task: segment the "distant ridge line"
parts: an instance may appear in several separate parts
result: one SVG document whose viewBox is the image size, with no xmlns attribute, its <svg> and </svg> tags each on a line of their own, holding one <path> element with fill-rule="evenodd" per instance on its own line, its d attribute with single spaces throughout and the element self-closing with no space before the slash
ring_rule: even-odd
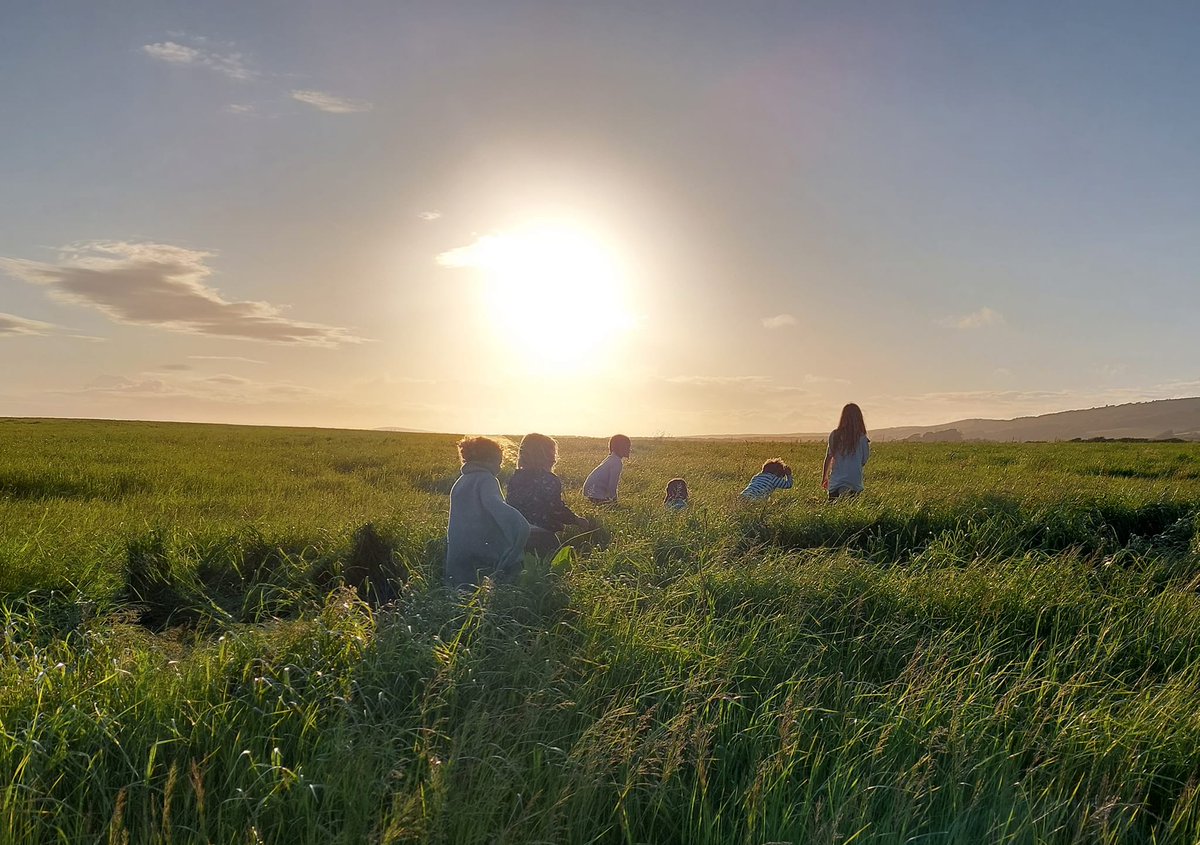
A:
<svg viewBox="0 0 1200 845">
<path fill-rule="evenodd" d="M 962 419 L 935 425 L 890 427 L 869 430 L 873 441 L 955 442 L 964 441 L 1006 442 L 1059 441 L 1098 439 L 1176 440 L 1200 441 L 1200 397 L 1187 397 L 1053 412 L 1004 420 L 975 418 Z M 766 441 L 824 441 L 828 433 L 787 433 L 778 434 L 716 435 L 683 439 L 757 440 Z"/>
</svg>

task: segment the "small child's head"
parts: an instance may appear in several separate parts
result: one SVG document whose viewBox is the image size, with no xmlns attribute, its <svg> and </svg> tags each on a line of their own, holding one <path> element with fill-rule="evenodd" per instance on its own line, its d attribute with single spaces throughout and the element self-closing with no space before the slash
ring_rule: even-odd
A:
<svg viewBox="0 0 1200 845">
<path fill-rule="evenodd" d="M 779 458 L 773 458 L 764 463 L 762 467 L 762 473 L 782 477 L 788 476 L 792 473 L 791 468 Z"/>
<path fill-rule="evenodd" d="M 664 502 L 679 501 L 686 501 L 688 498 L 688 489 L 685 479 L 677 477 L 669 481 L 666 486 Z"/>
<path fill-rule="evenodd" d="M 610 453 L 615 454 L 624 459 L 629 457 L 631 452 L 631 442 L 629 438 L 622 434 L 616 434 L 611 437 L 609 443 Z"/>
<path fill-rule="evenodd" d="M 468 463 L 478 463 L 493 469 L 494 473 L 498 473 L 503 460 L 503 452 L 499 443 L 489 438 L 476 436 L 478 437 L 465 437 L 457 443 L 461 462 L 464 465 Z"/>
<path fill-rule="evenodd" d="M 557 456 L 557 444 L 553 438 L 539 433 L 530 433 L 523 438 L 520 445 L 517 465 L 518 469 L 529 469 L 550 471 L 556 462 Z"/>
</svg>

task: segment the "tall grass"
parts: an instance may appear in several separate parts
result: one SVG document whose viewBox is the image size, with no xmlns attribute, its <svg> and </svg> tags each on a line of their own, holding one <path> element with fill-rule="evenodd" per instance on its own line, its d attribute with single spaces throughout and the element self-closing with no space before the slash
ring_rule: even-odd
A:
<svg viewBox="0 0 1200 845">
<path fill-rule="evenodd" d="M 0 842 L 842 842 L 1191 842 L 1200 837 L 1200 651 L 1200 462 L 1194 446 L 1125 444 L 878 446 L 864 498 L 831 506 L 821 501 L 817 447 L 637 441 L 618 508 L 599 513 L 612 542 L 551 564 L 532 560 L 520 584 L 456 596 L 439 583 L 447 491 L 457 472 L 451 437 L 135 424 L 7 421 L 0 470 L 3 640 L 0 675 Z M 747 506 L 733 496 L 769 451 L 799 468 L 797 492 Z M 605 452 L 601 441 L 563 440 L 560 473 L 571 492 Z M 661 484 L 676 474 L 687 477 L 695 502 L 681 514 L 660 509 Z M 350 576 L 360 567 L 391 567 L 395 591 L 389 602 Z"/>
</svg>

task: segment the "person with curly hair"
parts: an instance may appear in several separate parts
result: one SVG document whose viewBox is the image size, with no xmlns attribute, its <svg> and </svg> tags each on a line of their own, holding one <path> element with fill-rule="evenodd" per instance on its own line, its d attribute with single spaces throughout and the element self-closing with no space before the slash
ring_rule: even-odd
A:
<svg viewBox="0 0 1200 845">
<path fill-rule="evenodd" d="M 450 507 L 445 566 L 445 578 L 452 587 L 477 586 L 486 576 L 500 581 L 513 580 L 523 567 L 525 546 L 530 533 L 530 525 L 523 515 L 504 501 L 498 478 L 504 455 L 498 442 L 485 437 L 467 437 L 458 442 L 462 473 L 450 491 Z"/>
</svg>

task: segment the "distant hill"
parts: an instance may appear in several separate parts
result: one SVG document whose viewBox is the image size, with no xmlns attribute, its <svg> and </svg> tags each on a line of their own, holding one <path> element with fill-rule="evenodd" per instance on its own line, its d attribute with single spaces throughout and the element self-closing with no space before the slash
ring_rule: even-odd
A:
<svg viewBox="0 0 1200 845">
<path fill-rule="evenodd" d="M 964 440 L 985 441 L 1046 441 L 1101 438 L 1178 439 L 1200 442 L 1200 397 L 1107 406 L 1082 410 L 1074 410 L 1006 420 L 984 419 L 964 419 L 933 426 L 909 426 L 872 430 L 872 438 L 877 441 L 920 440 L 927 442 Z"/>
<path fill-rule="evenodd" d="M 1003 442 L 1052 441 L 1101 438 L 1110 439 L 1177 439 L 1200 442 L 1200 397 L 1114 405 L 1082 410 L 1073 410 L 1006 420 L 988 419 L 966 419 L 928 426 L 906 426 L 869 430 L 874 442 L 913 440 L 923 442 L 998 441 Z M 716 436 L 709 439 L 780 441 L 823 441 L 828 433 L 790 433 L 778 434 Z"/>
</svg>

